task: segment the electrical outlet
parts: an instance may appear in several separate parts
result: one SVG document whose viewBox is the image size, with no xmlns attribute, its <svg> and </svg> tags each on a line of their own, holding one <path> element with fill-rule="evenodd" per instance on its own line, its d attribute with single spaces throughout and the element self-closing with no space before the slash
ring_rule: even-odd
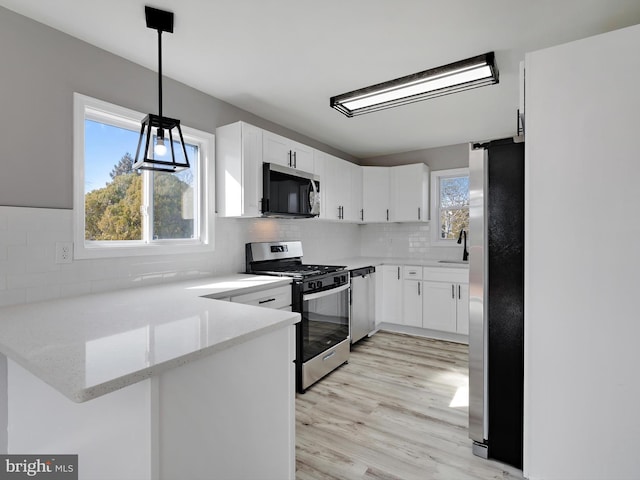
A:
<svg viewBox="0 0 640 480">
<path fill-rule="evenodd" d="M 65 264 L 72 263 L 73 253 L 72 255 L 73 246 L 73 242 L 56 242 L 55 257 L 55 264 Z"/>
</svg>

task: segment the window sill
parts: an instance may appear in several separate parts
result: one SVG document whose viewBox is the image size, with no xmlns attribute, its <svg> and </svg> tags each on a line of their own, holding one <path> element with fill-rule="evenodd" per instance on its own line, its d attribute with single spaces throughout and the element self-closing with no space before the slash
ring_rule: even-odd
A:
<svg viewBox="0 0 640 480">
<path fill-rule="evenodd" d="M 74 259 L 88 259 L 107 258 L 130 257 L 156 255 L 168 255 L 211 252 L 215 249 L 213 243 L 197 243 L 150 244 L 128 245 L 117 245 L 105 246 L 101 245 L 87 246 L 83 243 L 79 243 L 74 244 Z"/>
</svg>

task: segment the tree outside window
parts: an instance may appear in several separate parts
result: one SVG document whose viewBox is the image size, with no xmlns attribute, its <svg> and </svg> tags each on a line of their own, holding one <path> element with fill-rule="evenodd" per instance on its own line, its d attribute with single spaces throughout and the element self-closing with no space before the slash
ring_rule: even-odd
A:
<svg viewBox="0 0 640 480">
<path fill-rule="evenodd" d="M 136 146 L 137 133 L 118 127 L 91 120 L 85 120 L 86 140 L 85 163 L 87 171 L 92 171 L 95 175 L 104 177 L 110 161 L 109 157 L 95 151 L 105 152 L 107 144 L 110 152 L 119 148 L 125 153 L 110 166 L 107 180 L 102 187 L 92 189 L 85 194 L 85 241 L 119 241 L 153 239 L 192 239 L 197 226 L 195 222 L 194 181 L 197 169 L 198 146 L 187 144 L 187 153 L 191 159 L 192 168 L 175 174 L 160 172 L 139 172 L 132 169 L 134 159 L 128 149 Z M 145 232 L 145 215 L 153 216 L 149 226 L 150 231 Z M 97 183 L 92 180 L 84 184 Z M 145 195 L 145 189 L 149 189 L 149 194 Z"/>
<path fill-rule="evenodd" d="M 444 240 L 453 239 L 457 239 L 461 230 L 464 229 L 468 231 L 469 223 L 469 176 L 462 176 L 460 177 L 441 177 L 439 184 L 439 197 L 440 201 L 439 216 L 439 237 Z"/>
</svg>

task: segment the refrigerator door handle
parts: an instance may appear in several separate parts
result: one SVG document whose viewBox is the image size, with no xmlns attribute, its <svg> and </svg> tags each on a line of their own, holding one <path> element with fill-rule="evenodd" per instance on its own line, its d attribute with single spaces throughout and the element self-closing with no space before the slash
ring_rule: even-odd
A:
<svg viewBox="0 0 640 480">
<path fill-rule="evenodd" d="M 486 243 L 485 206 L 485 192 L 486 184 L 485 176 L 488 154 L 485 148 L 474 149 L 471 146 L 469 157 L 469 191 L 470 195 L 469 220 L 470 235 L 469 240 L 469 347 L 469 437 L 475 442 L 483 444 L 488 437 L 487 378 L 486 361 L 485 354 L 488 341 L 485 329 L 485 311 L 486 307 L 484 286 L 486 278 L 485 255 L 484 250 Z"/>
</svg>

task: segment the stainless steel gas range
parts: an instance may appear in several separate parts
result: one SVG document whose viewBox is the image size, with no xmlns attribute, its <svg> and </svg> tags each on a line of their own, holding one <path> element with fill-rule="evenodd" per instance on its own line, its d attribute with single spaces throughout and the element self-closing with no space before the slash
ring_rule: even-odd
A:
<svg viewBox="0 0 640 480">
<path fill-rule="evenodd" d="M 296 382 L 298 392 L 304 393 L 307 388 L 338 367 L 348 361 L 350 349 L 349 315 L 350 293 L 350 278 L 345 266 L 325 265 L 308 265 L 302 263 L 302 246 L 300 241 L 288 242 L 256 242 L 246 244 L 246 273 L 292 277 L 292 310 L 301 314 L 301 321 L 297 326 Z"/>
</svg>

